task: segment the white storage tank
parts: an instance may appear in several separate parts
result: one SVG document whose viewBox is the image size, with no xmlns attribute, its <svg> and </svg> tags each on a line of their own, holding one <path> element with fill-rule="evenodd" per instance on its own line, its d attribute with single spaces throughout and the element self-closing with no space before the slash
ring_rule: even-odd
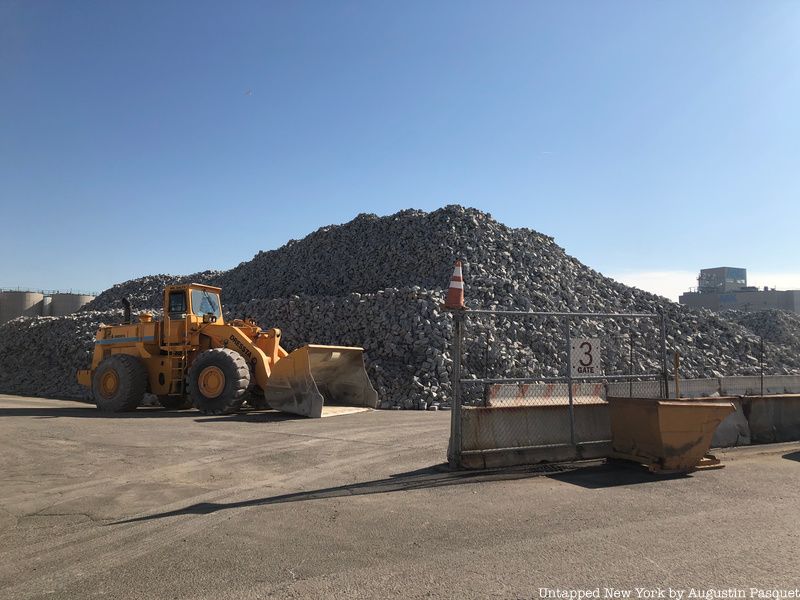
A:
<svg viewBox="0 0 800 600">
<path fill-rule="evenodd" d="M 95 298 L 91 295 L 72 293 L 55 293 L 51 295 L 52 300 L 50 306 L 50 316 L 58 317 L 68 315 L 73 313 Z"/>
<path fill-rule="evenodd" d="M 26 291 L 4 291 L 0 293 L 0 323 L 4 323 L 20 316 L 40 316 L 44 297 L 42 293 Z"/>
</svg>

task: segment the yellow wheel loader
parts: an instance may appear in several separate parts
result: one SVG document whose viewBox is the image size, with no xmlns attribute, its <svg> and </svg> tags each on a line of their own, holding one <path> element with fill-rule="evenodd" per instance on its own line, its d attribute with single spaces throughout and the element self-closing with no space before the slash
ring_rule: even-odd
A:
<svg viewBox="0 0 800 600">
<path fill-rule="evenodd" d="M 125 315 L 123 325 L 101 325 L 97 332 L 91 369 L 77 371 L 78 382 L 91 389 L 97 407 L 103 411 L 118 412 L 133 410 L 141 403 L 145 392 L 156 395 L 163 407 L 174 409 L 195 407 L 207 414 L 226 414 L 238 411 L 247 397 L 248 403 L 309 417 L 321 417 L 324 402 L 346 405 L 376 408 L 379 400 L 364 368 L 362 348 L 337 346 L 307 345 L 289 353 L 280 346 L 281 329 L 263 330 L 251 320 L 223 321 L 219 287 L 195 284 L 165 287 L 163 320 L 157 321 L 149 314 L 140 314 L 137 323 L 132 323 L 130 303 L 124 299 Z"/>
</svg>

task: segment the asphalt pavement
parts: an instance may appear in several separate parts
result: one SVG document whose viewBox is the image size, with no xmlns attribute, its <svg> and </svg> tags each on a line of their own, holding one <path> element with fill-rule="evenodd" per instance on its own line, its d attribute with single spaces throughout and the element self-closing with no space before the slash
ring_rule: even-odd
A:
<svg viewBox="0 0 800 600">
<path fill-rule="evenodd" d="M 726 468 L 660 479 L 637 467 L 598 462 L 570 467 L 523 468 L 488 472 L 450 472 L 444 465 L 449 427 L 449 412 L 372 411 L 308 420 L 268 411 L 218 417 L 151 409 L 120 416 L 104 416 L 91 406 L 66 401 L 0 396 L 0 598 L 218 599 L 299 598 L 605 598 L 617 593 L 633 598 L 693 597 L 690 592 L 744 591 L 745 595 L 800 588 L 800 444 L 773 445 L 718 452 Z"/>
</svg>

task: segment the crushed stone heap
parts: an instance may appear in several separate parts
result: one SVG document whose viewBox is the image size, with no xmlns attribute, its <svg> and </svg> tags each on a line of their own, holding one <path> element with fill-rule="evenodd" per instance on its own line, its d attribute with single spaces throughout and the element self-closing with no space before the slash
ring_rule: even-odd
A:
<svg viewBox="0 0 800 600">
<path fill-rule="evenodd" d="M 76 382 L 76 371 L 90 366 L 94 337 L 100 322 L 109 323 L 121 322 L 123 315 L 122 310 L 112 311 L 84 311 L 61 317 L 18 318 L 0 326 L 0 392 L 4 393 L 57 398 L 84 398 L 88 391 Z"/>
<path fill-rule="evenodd" d="M 768 342 L 791 348 L 800 347 L 800 314 L 790 312 L 777 309 L 770 309 L 761 311 L 747 312 L 736 310 L 729 310 L 721 313 L 724 318 L 745 327 Z"/>
<path fill-rule="evenodd" d="M 166 285 L 174 285 L 186 283 L 196 283 L 214 285 L 215 279 L 220 276 L 220 271 L 204 271 L 185 276 L 177 276 L 162 274 L 146 276 L 130 280 L 117 284 L 100 294 L 81 308 L 82 312 L 115 310 L 121 307 L 121 299 L 127 297 L 134 308 L 151 309 L 155 307 L 161 308 L 163 300 L 163 290 Z"/>
<path fill-rule="evenodd" d="M 154 275 L 121 283 L 104 292 L 73 319 L 32 318 L 13 321 L 0 328 L 0 388 L 1 392 L 74 397 L 85 393 L 74 381 L 75 369 L 88 367 L 92 334 L 101 320 L 110 321 L 123 296 L 129 296 L 135 309 L 153 311 L 160 308 L 162 287 L 168 283 L 193 282 L 222 286 L 227 317 L 252 317 L 263 327 L 281 327 L 283 344 L 289 349 L 308 343 L 363 345 L 369 374 L 385 407 L 396 405 L 411 409 L 425 402 L 448 400 L 451 392 L 451 318 L 439 308 L 456 259 L 463 261 L 468 307 L 545 311 L 663 312 L 667 317 L 668 345 L 682 353 L 682 375 L 704 377 L 756 373 L 759 340 L 745 320 L 725 318 L 705 310 L 689 309 L 652 294 L 620 284 L 583 265 L 557 245 L 552 238 L 529 229 L 507 227 L 478 210 L 449 205 L 431 213 L 410 209 L 385 217 L 362 214 L 346 224 L 322 228 L 224 272 L 207 271 L 187 276 Z M 500 319 L 491 324 L 487 321 L 474 330 L 476 339 L 491 339 L 490 350 L 469 360 L 488 362 L 488 371 L 495 376 L 558 375 L 564 364 L 562 331 L 551 323 Z M 771 373 L 800 372 L 800 339 L 777 333 L 766 339 Z M 612 342 L 603 348 L 605 366 L 618 371 L 627 368 L 627 350 Z M 585 335 L 604 334 L 612 340 L 624 338 L 620 323 L 588 324 Z M 636 357 L 637 372 L 658 370 L 654 352 Z M 33 373 L 22 375 L 18 373 L 24 363 Z M 34 331 L 37 341 L 20 342 Z M 774 317 L 775 328 L 784 327 L 783 321 Z"/>
</svg>

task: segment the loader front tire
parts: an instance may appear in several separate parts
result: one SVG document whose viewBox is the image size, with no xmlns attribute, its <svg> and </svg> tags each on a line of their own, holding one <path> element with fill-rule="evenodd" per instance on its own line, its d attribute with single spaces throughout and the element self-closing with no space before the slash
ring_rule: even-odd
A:
<svg viewBox="0 0 800 600">
<path fill-rule="evenodd" d="M 93 396 L 98 409 L 105 412 L 122 412 L 135 410 L 142 401 L 147 388 L 147 374 L 144 366 L 138 358 L 130 355 L 116 354 L 103 360 L 95 371 L 92 381 Z"/>
<path fill-rule="evenodd" d="M 193 362 L 188 373 L 188 387 L 189 395 L 195 407 L 206 414 L 227 414 L 236 412 L 240 409 L 250 382 L 250 373 L 247 363 L 241 355 L 232 350 L 220 348 L 203 351 Z"/>
</svg>

